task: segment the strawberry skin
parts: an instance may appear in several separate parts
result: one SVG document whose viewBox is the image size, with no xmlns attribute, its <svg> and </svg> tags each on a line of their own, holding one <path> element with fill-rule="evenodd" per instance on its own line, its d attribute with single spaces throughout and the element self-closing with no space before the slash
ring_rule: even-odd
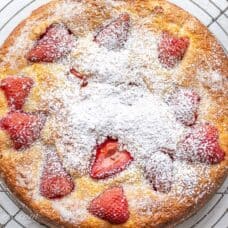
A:
<svg viewBox="0 0 228 228">
<path fill-rule="evenodd" d="M 112 139 L 108 138 L 106 141 L 97 147 L 96 156 L 96 157 L 92 165 L 90 173 L 90 176 L 95 179 L 102 179 L 113 175 L 120 172 L 126 168 L 130 163 L 133 159 L 133 158 L 129 152 L 125 150 L 123 151 L 119 151 L 118 148 L 118 144 L 117 140 Z"/>
<path fill-rule="evenodd" d="M 68 54 L 73 46 L 73 42 L 74 38 L 72 34 L 70 32 L 64 25 L 60 24 L 53 24 L 48 27 L 46 31 L 40 38 L 32 49 L 28 52 L 27 57 L 28 60 L 34 62 L 53 62 Z"/>
<path fill-rule="evenodd" d="M 198 110 L 200 99 L 199 95 L 195 92 L 190 89 L 189 89 L 181 88 L 183 89 L 178 89 L 167 97 L 166 99 L 166 103 L 173 109 L 176 119 L 186 126 L 190 126 L 194 124 L 196 122 L 198 115 Z"/>
<path fill-rule="evenodd" d="M 218 133 L 217 129 L 213 126 L 207 123 L 203 123 L 205 124 L 197 125 L 195 126 L 190 133 L 186 135 L 182 141 L 178 144 L 177 151 L 177 155 L 178 157 L 186 159 L 190 161 L 198 161 L 203 163 L 216 164 L 224 160 L 225 154 L 223 150 L 221 148 L 218 141 Z"/>
<path fill-rule="evenodd" d="M 122 187 L 114 187 L 109 189 L 105 191 L 91 202 L 89 208 L 89 212 L 95 216 L 107 221 L 111 223 L 112 224 L 120 224 L 124 223 L 129 219 L 128 203 L 123 191 Z"/>
<path fill-rule="evenodd" d="M 158 151 L 153 154 L 148 160 L 148 161 L 145 165 L 145 172 L 146 178 L 150 181 L 153 186 L 154 190 L 165 193 L 168 193 L 171 189 L 173 174 L 173 164 L 172 160 L 169 155 Z"/>
<path fill-rule="evenodd" d="M 74 185 L 70 176 L 61 176 L 55 175 L 57 176 L 47 177 L 48 176 L 43 177 L 41 182 L 40 191 L 41 195 L 49 199 L 56 199 L 61 198 L 71 193 L 74 188 Z"/>
<path fill-rule="evenodd" d="M 127 39 L 130 25 L 130 18 L 129 14 L 125 13 L 123 13 L 117 18 L 108 24 L 108 25 L 101 27 L 100 31 L 95 35 L 94 40 L 96 42 L 102 46 L 106 47 L 108 49 L 115 49 L 120 48 L 123 46 Z"/>
<path fill-rule="evenodd" d="M 65 171 L 57 154 L 53 152 L 52 152 L 47 155 L 46 160 L 46 162 L 43 171 L 40 184 L 40 191 L 41 195 L 49 199 L 54 199 L 61 198 L 69 194 L 73 191 L 74 188 L 74 184 L 72 179 L 70 175 Z"/>
<path fill-rule="evenodd" d="M 70 71 L 71 75 L 72 74 L 79 79 L 82 80 L 81 87 L 84 87 L 88 85 L 88 80 L 87 82 L 86 76 L 77 71 L 75 68 L 71 68 Z"/>
<path fill-rule="evenodd" d="M 8 102 L 8 104 L 11 110 L 20 110 L 24 104 L 27 97 L 34 83 L 34 82 L 31 78 L 27 77 L 8 76 L 8 77 L 2 80 L 0 86 L 0 87 L 4 92 Z"/>
<path fill-rule="evenodd" d="M 175 67 L 178 62 L 182 60 L 184 56 L 189 45 L 189 39 L 186 37 L 176 37 L 171 34 L 168 32 L 163 32 L 162 37 L 159 44 L 158 45 L 158 57 L 160 62 L 164 67 L 171 68 Z"/>
<path fill-rule="evenodd" d="M 33 114 L 16 111 L 17 112 L 12 112 L 8 113 L 6 117 L 4 117 L 1 121 L 1 129 L 2 127 L 5 131 L 6 130 L 14 144 L 15 149 L 19 150 L 20 149 L 24 149 L 31 145 L 33 142 L 39 138 L 40 134 L 45 122 L 45 118 L 43 114 Z"/>
</svg>

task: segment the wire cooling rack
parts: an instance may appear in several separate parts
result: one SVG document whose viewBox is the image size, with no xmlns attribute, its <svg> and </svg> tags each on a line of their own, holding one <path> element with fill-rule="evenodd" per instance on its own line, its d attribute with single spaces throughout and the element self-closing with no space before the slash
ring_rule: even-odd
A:
<svg viewBox="0 0 228 228">
<path fill-rule="evenodd" d="M 223 46 L 226 52 L 228 51 L 228 0 L 169 0 L 178 5 L 195 16 L 212 31 Z M 207 205 L 196 214 L 177 228 L 228 228 L 228 179 L 226 181 L 216 194 L 207 204 Z M 11 195 L 7 188 L 0 181 L 0 227 L 5 228 L 41 228 L 46 226 L 40 224 L 35 221 L 36 217 L 27 215 L 23 210 L 21 205 L 15 203 L 15 199 Z M 49 1 L 50 0 L 0 0 L 0 44 L 4 41 L 16 25 L 30 14 L 32 10 Z"/>
</svg>

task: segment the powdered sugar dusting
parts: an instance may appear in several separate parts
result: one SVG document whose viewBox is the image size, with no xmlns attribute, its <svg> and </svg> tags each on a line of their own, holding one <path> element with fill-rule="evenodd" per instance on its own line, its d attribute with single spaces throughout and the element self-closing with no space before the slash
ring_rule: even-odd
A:
<svg viewBox="0 0 228 228">
<path fill-rule="evenodd" d="M 62 218 L 70 222 L 72 222 L 78 224 L 87 218 L 88 218 L 89 214 L 89 213 L 87 210 L 89 203 L 88 199 L 86 200 L 76 200 L 72 197 L 67 197 L 62 200 L 58 201 L 53 201 L 52 204 L 53 208 L 57 210 L 61 214 Z"/>
<path fill-rule="evenodd" d="M 95 152 L 96 145 L 100 144 L 108 137 L 117 138 L 122 148 L 127 150 L 131 153 L 135 160 L 135 164 L 142 168 L 146 167 L 148 159 L 152 158 L 161 148 L 165 148 L 169 151 L 175 151 L 176 147 L 176 143 L 180 140 L 185 128 L 181 123 L 177 122 L 172 108 L 167 104 L 160 95 L 163 86 L 159 77 L 154 70 L 146 69 L 145 65 L 149 66 L 153 59 L 158 67 L 156 43 L 158 38 L 151 33 L 143 31 L 137 32 L 133 27 L 128 39 L 123 48 L 117 51 L 109 50 L 93 42 L 93 33 L 89 34 L 85 37 L 78 39 L 76 49 L 72 52 L 70 61 L 68 63 L 64 62 L 69 69 L 73 66 L 77 70 L 91 75 L 87 86 L 80 89 L 79 80 L 70 74 L 65 81 L 64 85 L 44 95 L 43 100 L 48 104 L 52 114 L 53 124 L 59 136 L 55 141 L 57 149 L 63 159 L 63 163 L 67 170 L 82 175 L 88 174 L 92 156 Z M 165 164 L 169 172 L 164 172 L 163 185 L 169 188 L 166 184 L 170 185 L 172 173 L 172 161 Z M 147 89 L 141 76 L 146 72 L 153 82 L 155 89 L 153 93 Z M 156 166 L 156 161 L 153 165 L 159 174 L 160 168 Z M 66 75 L 60 73 L 59 78 L 66 77 Z M 147 45 L 146 49 L 143 45 Z M 137 56 L 136 60 L 133 56 Z"/>
<path fill-rule="evenodd" d="M 109 50 L 105 47 L 101 47 L 95 42 L 93 42 L 93 33 L 88 34 L 86 37 L 79 39 L 77 43 L 77 47 L 72 53 L 72 57 L 71 64 L 77 69 L 83 72 L 87 72 L 93 75 L 93 80 L 97 79 L 97 81 L 102 82 L 108 81 L 108 83 L 120 84 L 121 83 L 129 83 L 144 84 L 142 79 L 145 75 L 154 82 L 162 79 L 155 73 L 161 69 L 157 56 L 157 41 L 159 37 L 137 26 L 132 26 L 128 36 L 128 39 L 125 44 L 124 47 L 118 50 Z"/>
<path fill-rule="evenodd" d="M 130 173 L 137 167 L 147 172 L 142 176 L 141 185 L 145 188 L 163 193 L 189 195 L 194 194 L 194 188 L 198 183 L 198 176 L 194 166 L 189 167 L 184 161 L 172 162 L 172 154 L 176 149 L 176 145 L 187 128 L 176 120 L 175 112 L 161 95 L 161 91 L 166 87 L 169 82 L 162 83 L 162 79 L 155 73 L 158 67 L 153 70 L 145 68 L 145 62 L 155 60 L 157 55 L 156 49 L 153 42 L 156 43 L 157 37 L 152 34 L 144 36 L 133 29 L 124 48 L 118 51 L 108 50 L 91 41 L 94 34 L 78 39 L 76 49 L 73 51 L 70 62 L 64 63 L 69 68 L 73 67 L 80 71 L 90 75 L 87 86 L 80 89 L 80 80 L 71 75 L 66 76 L 63 72 L 57 76 L 61 79 L 68 78 L 62 86 L 44 95 L 44 100 L 49 106 L 52 114 L 53 124 L 59 135 L 55 141 L 57 149 L 67 170 L 78 175 L 88 175 L 92 156 L 95 152 L 95 147 L 108 137 L 117 138 L 122 148 L 128 150 L 134 158 L 134 162 L 127 168 Z M 132 198 L 128 198 L 129 202 L 136 210 L 146 214 L 151 213 L 151 206 L 153 199 L 144 200 L 139 204 Z M 127 183 L 135 183 L 130 181 L 125 181 L 123 176 L 129 172 L 125 171 L 104 181 L 111 184 L 113 178 L 124 183 L 126 194 L 130 194 L 135 186 L 127 187 Z M 68 220 L 72 220 L 74 216 L 71 209 L 61 203 L 56 204 L 55 208 Z M 153 84 L 153 92 L 148 90 L 141 76 L 146 72 Z M 139 36 L 148 46 L 147 55 L 143 55 L 143 47 L 138 40 Z M 153 172 L 151 183 L 145 179 Z M 133 59 L 133 52 L 138 59 Z M 172 187 L 178 185 L 178 190 Z"/>
<path fill-rule="evenodd" d="M 209 177 L 209 170 L 207 165 L 201 164 L 194 164 L 194 165 L 185 161 L 183 161 L 175 160 L 173 164 L 174 171 L 173 172 L 174 175 L 173 180 L 173 184 L 175 195 L 182 197 L 185 195 L 190 196 L 196 194 L 196 190 L 195 187 L 199 182 L 203 175 L 204 179 L 205 178 Z"/>
<path fill-rule="evenodd" d="M 170 149 L 175 149 L 175 145 L 181 133 L 181 126 L 177 124 L 175 119 L 165 103 L 158 97 L 150 94 L 143 89 L 136 87 L 130 87 L 123 85 L 116 87 L 110 85 L 90 82 L 88 86 L 82 90 L 79 97 L 75 93 L 75 99 L 72 97 L 62 96 L 62 101 L 64 102 L 66 115 L 62 116 L 62 111 L 59 117 L 57 113 L 57 118 L 62 118 L 61 124 L 59 131 L 61 140 L 57 140 L 57 145 L 64 157 L 64 162 L 67 167 L 76 167 L 74 169 L 87 171 L 89 165 L 91 154 L 96 145 L 104 141 L 107 136 L 117 138 L 124 148 L 131 152 L 135 158 L 138 158 L 142 162 L 149 157 L 160 147 L 167 147 Z M 67 147 L 64 145 L 70 145 Z"/>
<path fill-rule="evenodd" d="M 127 197 L 129 204 L 129 206 L 131 209 L 132 207 L 135 212 L 141 216 L 147 215 L 151 215 L 152 211 L 153 213 L 153 208 L 155 205 L 155 203 L 154 203 L 156 199 L 153 194 L 150 194 L 151 190 L 150 192 L 151 187 L 145 180 L 142 185 L 138 186 L 140 185 L 134 186 L 136 185 L 128 185 L 124 184 L 124 191 L 127 195 Z M 144 196 L 142 198 L 141 196 L 141 192 L 144 192 Z M 127 194 L 130 193 L 132 194 Z"/>
<path fill-rule="evenodd" d="M 207 72 L 203 71 L 199 71 L 197 75 L 199 81 L 205 86 L 209 88 L 213 91 L 217 92 L 221 92 L 225 91 L 227 94 L 228 84 L 228 79 L 222 76 L 219 72 L 213 71 Z M 226 88 L 225 90 L 223 89 Z"/>
<path fill-rule="evenodd" d="M 95 32 L 91 32 L 82 37 L 77 37 L 76 45 L 68 56 L 57 63 L 65 70 L 56 73 L 56 78 L 63 82 L 48 90 L 42 96 L 42 103 L 48 107 L 48 119 L 50 123 L 50 131 L 54 131 L 58 134 L 53 134 L 54 146 L 61 160 L 61 164 L 53 162 L 53 172 L 62 171 L 62 166 L 77 180 L 77 176 L 89 175 L 91 159 L 95 152 L 96 145 L 103 143 L 107 137 L 118 139 L 121 149 L 129 151 L 134 159 L 127 169 L 119 174 L 109 178 L 101 183 L 111 184 L 113 180 L 117 180 L 123 187 L 131 207 L 145 214 L 150 215 L 152 211 L 153 195 L 161 200 L 168 195 L 182 196 L 187 195 L 192 197 L 195 193 L 195 188 L 199 183 L 201 175 L 205 176 L 209 175 L 208 167 L 197 163 L 193 165 L 174 156 L 177 146 L 187 127 L 176 118 L 175 108 L 166 102 L 163 95 L 167 87 L 175 88 L 173 84 L 177 82 L 174 74 L 176 69 L 163 69 L 159 62 L 157 48 L 160 37 L 131 22 L 127 40 L 118 50 L 110 50 L 93 41 Z M 79 199 L 76 190 L 62 199 L 51 201 L 53 208 L 58 211 L 65 220 L 79 224 L 89 216 L 87 209 L 91 198 Z M 58 6 L 53 12 L 55 18 L 63 18 L 67 21 L 73 13 L 82 13 L 84 9 L 83 3 L 76 1 L 66 1 Z M 23 53 L 34 43 L 28 39 L 29 29 L 31 25 L 29 21 L 17 40 L 16 46 L 12 47 L 5 59 L 10 61 L 16 49 Z M 216 90 L 221 90 L 223 86 L 221 76 L 215 71 L 209 80 L 207 76 L 201 78 L 202 83 L 210 82 L 209 86 L 213 85 Z M 79 79 L 69 73 L 72 67 L 84 75 L 88 76 L 88 85 L 81 88 Z M 24 187 L 32 177 L 25 166 L 25 177 L 18 177 L 18 184 Z M 125 181 L 124 176 L 136 174 L 136 170 L 142 172 L 134 179 Z M 181 108 L 185 109 L 180 115 L 187 113 L 193 108 L 188 104 L 183 104 Z M 33 199 L 38 199 L 38 190 L 40 182 L 36 186 L 32 186 L 36 193 Z M 140 197 L 133 198 L 131 192 L 140 191 Z M 145 84 L 145 76 L 151 85 Z M 117 5 L 112 1 L 108 1 L 110 5 Z M 142 197 L 143 192 L 149 193 Z"/>
</svg>

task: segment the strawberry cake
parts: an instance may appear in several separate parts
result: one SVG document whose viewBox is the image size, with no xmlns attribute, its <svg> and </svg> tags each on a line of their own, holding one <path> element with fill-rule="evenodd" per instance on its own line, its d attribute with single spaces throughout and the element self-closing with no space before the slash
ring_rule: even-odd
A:
<svg viewBox="0 0 228 228">
<path fill-rule="evenodd" d="M 36 10 L 13 31 L 0 50 L 0 173 L 8 188 L 33 215 L 38 220 L 53 227 L 83 227 L 87 228 L 122 227 L 172 227 L 189 217 L 205 204 L 220 186 L 227 175 L 228 133 L 227 129 L 228 117 L 228 59 L 222 48 L 206 28 L 196 19 L 174 5 L 163 0 L 125 0 L 54 0 Z"/>
</svg>

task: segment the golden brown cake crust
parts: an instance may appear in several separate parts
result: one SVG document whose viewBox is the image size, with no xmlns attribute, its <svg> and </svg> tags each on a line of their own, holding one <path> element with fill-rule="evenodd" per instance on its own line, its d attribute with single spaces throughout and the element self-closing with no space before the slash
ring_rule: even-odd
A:
<svg viewBox="0 0 228 228">
<path fill-rule="evenodd" d="M 179 70 L 175 72 L 176 76 L 180 78 L 179 84 L 185 87 L 194 87 L 202 89 L 208 93 L 211 101 L 215 106 L 210 108 L 204 118 L 214 124 L 219 129 L 219 141 L 222 148 L 226 152 L 225 160 L 218 164 L 210 167 L 210 179 L 202 178 L 195 190 L 194 194 L 187 196 L 169 194 L 160 196 L 155 193 L 148 193 L 153 199 L 157 206 L 151 215 L 140 215 L 132 208 L 130 211 L 131 215 L 129 220 L 124 224 L 115 227 L 171 227 L 189 217 L 204 205 L 212 196 L 220 186 L 227 176 L 228 154 L 228 134 L 227 130 L 228 120 L 228 93 L 228 59 L 222 48 L 215 39 L 213 35 L 195 18 L 176 6 L 163 0 L 129 0 L 122 4 L 117 4 L 113 6 L 116 11 L 127 12 L 134 18 L 141 17 L 146 18 L 145 27 L 156 34 L 161 32 L 161 30 L 168 30 L 175 34 L 188 36 L 191 41 L 187 56 L 181 65 Z M 18 184 L 17 176 L 24 174 L 18 171 L 18 166 L 27 168 L 26 176 L 28 171 L 34 178 L 38 178 L 38 171 L 42 163 L 42 147 L 39 143 L 26 150 L 26 153 L 20 152 L 15 152 L 11 147 L 11 141 L 5 132 L 0 130 L 0 172 L 6 184 L 15 196 L 30 209 L 37 219 L 52 224 L 67 227 L 114 227 L 114 226 L 91 215 L 79 224 L 73 221 L 64 219 L 58 211 L 54 209 L 50 201 L 46 199 L 38 200 L 33 200 L 30 194 L 30 189 L 34 188 L 33 184 L 27 183 L 23 185 Z M 21 53 L 11 53 L 10 48 L 14 46 L 27 24 L 33 21 L 36 22 L 29 34 L 32 40 L 36 40 L 49 24 L 60 21 L 68 25 L 68 21 L 53 13 L 54 9 L 65 2 L 64 0 L 55 0 L 37 9 L 25 20 L 18 25 L 6 40 L 0 50 L 0 79 L 4 78 L 8 75 L 16 74 L 26 68 L 25 72 L 34 72 L 33 77 L 38 87 L 41 86 L 44 76 L 49 74 L 50 69 L 40 64 L 31 65 Z M 98 183 L 90 180 L 88 176 L 81 177 L 75 176 L 78 192 L 73 194 L 75 197 L 83 199 L 86 195 L 95 196 L 108 186 L 124 181 L 130 174 L 127 173 L 123 180 L 119 179 L 108 182 Z M 103 7 L 104 2 L 89 0 L 85 3 L 100 9 L 94 12 L 87 8 L 87 16 L 94 16 L 94 21 L 86 21 L 88 30 L 97 29 L 104 20 L 110 18 L 110 12 Z M 198 69 L 205 71 L 215 71 L 222 75 L 224 81 L 223 88 L 215 91 L 210 84 L 199 84 L 197 79 Z M 35 101 L 34 107 L 26 104 L 25 108 L 29 111 L 37 110 L 39 107 L 39 92 L 34 89 L 28 98 Z M 4 116 L 8 110 L 4 96 L 0 91 L 0 117 Z M 46 87 L 55 84 L 55 76 L 51 76 L 47 81 Z M 153 11 L 156 6 L 162 6 L 164 10 L 161 14 L 157 14 Z M 139 192 L 132 192 L 131 198 L 138 197 L 142 197 Z M 141 173 L 139 172 L 133 177 L 136 182 Z M 80 36 L 83 32 L 79 29 L 74 32 Z M 166 71 L 167 77 L 172 73 Z M 86 25 L 81 23 L 82 28 Z M 197 197 L 202 193 L 202 197 Z M 12 66 L 11 61 L 15 62 Z M 26 178 L 20 177 L 26 181 Z M 44 75 L 40 73 L 44 71 Z"/>
</svg>

